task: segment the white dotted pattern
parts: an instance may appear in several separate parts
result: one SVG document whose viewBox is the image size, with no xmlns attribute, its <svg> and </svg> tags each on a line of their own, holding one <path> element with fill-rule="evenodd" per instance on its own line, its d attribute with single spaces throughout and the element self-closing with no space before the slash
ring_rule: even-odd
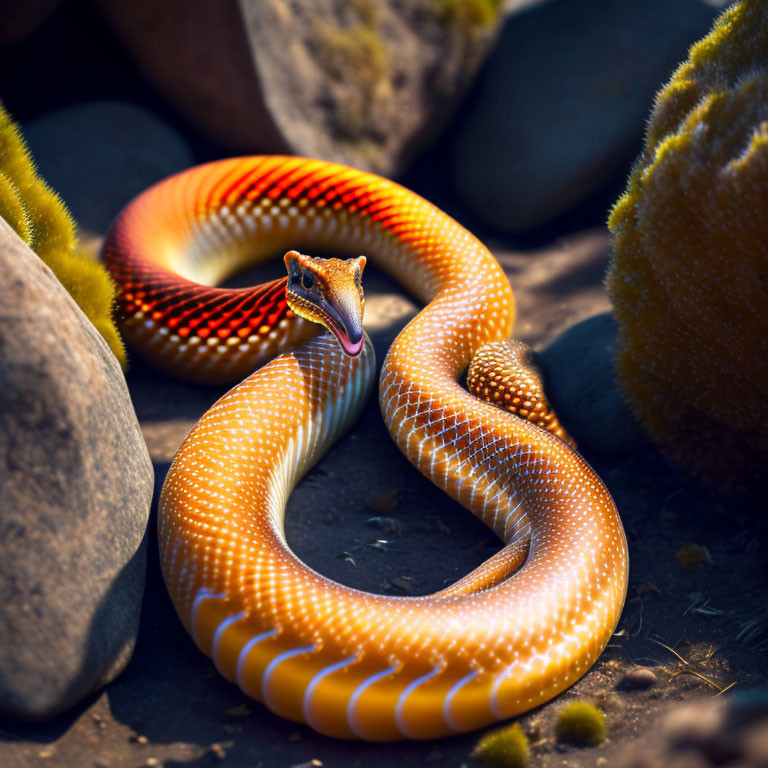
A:
<svg viewBox="0 0 768 768">
<path fill-rule="evenodd" d="M 480 346 L 509 336 L 514 310 L 509 283 L 487 249 L 458 224 L 419 197 L 387 181 L 341 167 L 317 163 L 332 177 L 362 179 L 370 193 L 391 199 L 398 218 L 384 225 L 359 213 L 278 199 L 225 208 L 184 229 L 187 249 L 171 248 L 173 266 L 189 276 L 201 269 L 215 279 L 241 262 L 249 233 L 277 233 L 264 248 L 319 248 L 367 254 L 429 303 L 395 340 L 382 367 L 379 396 L 384 419 L 398 445 L 419 469 L 484 521 L 508 543 L 503 551 L 452 587 L 425 597 L 392 597 L 368 594 L 331 581 L 307 567 L 288 549 L 282 528 L 286 500 L 295 483 L 357 414 L 371 385 L 375 361 L 368 341 L 360 358 L 346 358 L 330 335 L 323 335 L 270 362 L 214 404 L 188 436 L 170 470 L 160 499 L 159 532 L 164 575 L 177 610 L 200 647 L 212 656 L 221 672 L 282 716 L 305 721 L 319 731 L 340 737 L 379 740 L 434 737 L 476 728 L 534 707 L 567 687 L 587 671 L 606 644 L 618 620 L 625 595 L 628 563 L 624 534 L 611 496 L 584 460 L 557 437 L 467 393 L 456 381 Z M 209 265 L 218 249 L 226 262 Z"/>
</svg>

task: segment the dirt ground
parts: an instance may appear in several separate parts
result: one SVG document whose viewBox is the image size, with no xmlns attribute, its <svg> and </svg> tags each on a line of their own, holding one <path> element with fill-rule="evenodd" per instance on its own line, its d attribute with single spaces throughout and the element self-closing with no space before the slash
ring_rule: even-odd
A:
<svg viewBox="0 0 768 768">
<path fill-rule="evenodd" d="M 768 611 L 765 606 L 767 517 L 756 501 L 715 498 L 687 482 L 653 451 L 621 456 L 586 455 L 614 495 L 627 533 L 631 565 L 628 599 L 616 634 L 592 671 L 561 697 L 519 719 L 533 739 L 532 767 L 611 766 L 634 745 L 655 739 L 655 714 L 682 701 L 768 685 Z M 288 768 L 298 766 L 460 766 L 467 764 L 478 733 L 439 741 L 374 745 L 336 741 L 274 716 L 221 677 L 207 658 L 196 649 L 174 612 L 159 573 L 154 508 L 149 530 L 149 568 L 138 641 L 131 663 L 116 681 L 58 720 L 37 726 L 0 722 L 0 766 L 11 768 L 90 766 L 96 768 L 223 765 L 246 768 Z M 311 567 L 345 584 L 382 593 L 421 594 L 439 589 L 474 568 L 500 547 L 487 528 L 421 477 L 398 452 L 382 423 L 373 399 L 359 422 L 301 483 L 289 501 L 287 523 L 288 542 Z M 445 174 L 444 145 L 433 150 L 403 182 L 447 209 L 489 245 L 508 273 L 518 300 L 517 336 L 539 348 L 577 321 L 610 308 L 602 284 L 609 255 L 608 235 L 601 222 L 622 181 L 553 226 L 517 242 L 502 240 L 485 231 L 455 205 Z M 155 466 L 158 491 L 180 440 L 222 391 L 177 383 L 134 360 L 127 380 Z M 366 270 L 367 322 L 381 360 L 391 339 L 417 308 L 394 284 L 373 269 Z M 552 721 L 563 701 L 585 696 L 605 709 L 609 737 L 599 747 L 578 749 L 554 743 Z M 107 68 L 78 80 L 79 90 L 66 98 L 105 96 L 112 93 L 111 71 Z M 658 677 L 657 685 L 645 691 L 625 691 L 619 682 L 636 665 L 651 667 Z M 712 561 L 690 571 L 682 567 L 675 553 L 690 541 L 707 548 Z M 119 95 L 161 110 L 156 96 L 148 96 L 131 73 Z M 369 519 L 378 516 L 395 518 L 398 529 L 389 533 L 371 526 Z M 46 85 L 27 73 L 17 78 L 29 89 Z M 51 109 L 65 97 L 39 91 Z M 208 146 L 193 145 L 199 160 L 211 159 Z M 275 266 L 243 279 L 280 274 Z"/>
<path fill-rule="evenodd" d="M 685 483 L 655 452 L 617 457 L 588 456 L 614 495 L 627 532 L 631 563 L 630 587 L 619 629 L 593 670 L 558 700 L 520 718 L 525 731 L 535 735 L 533 766 L 608 766 L 636 739 L 648 738 L 655 713 L 671 703 L 714 694 L 733 683 L 735 690 L 768 684 L 766 669 L 765 563 L 765 527 L 755 503 L 714 498 Z M 122 767 L 223 764 L 253 768 L 279 768 L 302 765 L 345 766 L 460 766 L 468 762 L 477 733 L 435 742 L 371 745 L 336 741 L 316 735 L 306 727 L 277 718 L 220 677 L 209 660 L 198 651 L 176 617 L 162 582 L 157 557 L 153 510 L 148 578 L 139 637 L 133 660 L 118 681 L 51 724 L 28 726 L 0 723 L 0 764 L 7 766 L 81 766 Z M 288 542 L 309 565 L 344 584 L 383 593 L 418 594 L 436 590 L 477 566 L 500 546 L 485 526 L 422 478 L 399 453 L 384 428 L 374 399 L 357 425 L 301 483 L 288 504 Z M 487 239 L 515 286 L 519 309 L 518 336 L 540 347 L 577 320 L 608 308 L 601 281 L 608 259 L 608 235 L 600 226 L 563 233 L 551 242 L 519 247 Z M 221 391 L 177 383 L 135 360 L 127 379 L 156 468 L 158 489 L 173 453 L 187 431 Z M 606 710 L 609 738 L 599 747 L 580 749 L 557 746 L 552 735 L 552 720 L 562 701 L 586 696 Z M 368 324 L 381 359 L 392 337 L 417 308 L 385 277 L 373 269 L 367 274 Z M 660 681 L 648 691 L 625 691 L 619 684 L 625 672 L 637 665 L 652 667 Z M 689 541 L 708 548 L 711 564 L 685 571 L 674 554 Z M 370 526 L 369 519 L 378 515 L 396 519 L 399 529 L 389 533 Z"/>
</svg>

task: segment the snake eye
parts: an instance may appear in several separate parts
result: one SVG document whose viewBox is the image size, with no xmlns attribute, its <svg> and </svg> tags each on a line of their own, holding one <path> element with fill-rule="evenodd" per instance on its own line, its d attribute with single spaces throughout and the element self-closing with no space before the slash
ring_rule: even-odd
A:
<svg viewBox="0 0 768 768">
<path fill-rule="evenodd" d="M 292 284 L 298 284 L 301 279 L 301 271 L 298 265 L 295 261 L 291 260 L 289 263 L 289 282 Z"/>
<path fill-rule="evenodd" d="M 316 281 L 314 277 L 311 273 L 305 271 L 301 278 L 301 283 L 304 289 L 308 290 L 312 289 L 315 285 Z"/>
</svg>

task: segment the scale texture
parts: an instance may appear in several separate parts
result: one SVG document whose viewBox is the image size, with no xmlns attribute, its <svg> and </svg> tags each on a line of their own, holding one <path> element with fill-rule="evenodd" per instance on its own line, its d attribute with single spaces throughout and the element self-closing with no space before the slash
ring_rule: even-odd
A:
<svg viewBox="0 0 768 768">
<path fill-rule="evenodd" d="M 255 157 L 222 161 L 192 169 L 150 188 L 120 215 L 105 245 L 104 259 L 119 283 L 122 326 L 129 341 L 166 369 L 189 378 L 219 382 L 238 379 L 286 347 L 297 344 L 236 386 L 207 412 L 182 445 L 169 472 L 159 504 L 159 538 L 164 577 L 181 621 L 223 675 L 275 712 L 335 737 L 380 740 L 437 737 L 475 729 L 535 707 L 572 684 L 590 668 L 610 638 L 625 599 L 628 561 L 624 534 L 613 500 L 593 470 L 563 439 L 468 393 L 457 381 L 481 346 L 510 337 L 515 308 L 508 280 L 488 250 L 455 221 L 415 194 L 385 179 L 338 165 L 298 158 Z M 303 564 L 288 547 L 282 527 L 289 491 L 359 412 L 371 387 L 376 367 L 368 341 L 359 357 L 347 357 L 330 334 L 294 315 L 285 303 L 285 280 L 250 289 L 224 290 L 205 286 L 260 258 L 291 248 L 342 255 L 367 254 L 427 305 L 394 341 L 381 370 L 379 397 L 384 419 L 397 445 L 424 474 L 487 523 L 507 544 L 499 553 L 453 586 L 426 597 L 395 597 L 370 594 L 332 582 Z M 503 392 L 506 373 L 494 385 Z"/>
</svg>

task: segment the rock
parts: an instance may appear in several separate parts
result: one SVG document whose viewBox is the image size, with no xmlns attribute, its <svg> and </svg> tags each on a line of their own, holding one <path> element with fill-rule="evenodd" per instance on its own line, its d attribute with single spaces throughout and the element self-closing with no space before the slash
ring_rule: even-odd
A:
<svg viewBox="0 0 768 768">
<path fill-rule="evenodd" d="M 768 4 L 763 0 L 744 0 L 723 16 L 706 37 L 693 46 L 685 63 L 657 96 L 648 122 L 645 143 L 625 189 L 609 218 L 613 253 L 605 284 L 620 331 L 617 342 L 616 367 L 620 385 L 638 420 L 670 464 L 715 493 L 760 497 L 768 490 L 768 386 L 768 327 L 765 303 L 768 268 L 768 219 L 763 202 L 768 194 L 768 142 L 751 138 L 768 131 L 765 108 L 768 97 Z M 720 382 L 727 382 L 728 397 L 723 397 Z"/>
<path fill-rule="evenodd" d="M 64 199 L 78 224 L 83 244 L 87 250 L 95 252 L 112 219 L 126 203 L 153 183 L 192 164 L 192 156 L 184 141 L 168 126 L 150 113 L 129 103 L 114 101 L 99 101 L 82 103 L 51 112 L 24 125 L 23 129 L 32 154 L 43 177 Z"/>
<path fill-rule="evenodd" d="M 621 682 L 621 687 L 627 690 L 643 690 L 655 686 L 658 681 L 658 677 L 651 669 L 643 667 L 638 667 L 628 672 L 623 678 Z"/>
<path fill-rule="evenodd" d="M 395 518 L 383 516 L 375 516 L 367 519 L 366 524 L 370 527 L 375 528 L 385 533 L 392 533 L 399 534 L 401 530 L 400 522 Z"/>
<path fill-rule="evenodd" d="M 750 688 L 736 693 L 729 700 L 729 706 L 727 712 L 727 727 L 732 728 L 758 723 L 768 725 L 768 688 Z"/>
<path fill-rule="evenodd" d="M 613 366 L 613 351 L 617 328 L 611 313 L 604 313 L 587 319 L 566 330 L 536 357 L 544 377 L 546 393 L 561 421 L 580 447 L 592 452 L 611 454 L 629 452 L 647 447 L 650 443 L 634 419 L 618 387 Z"/>
<path fill-rule="evenodd" d="M 661 722 L 660 731 L 663 737 L 670 746 L 674 748 L 696 747 L 703 748 L 715 738 L 724 721 L 725 709 L 721 701 L 707 707 L 702 701 L 696 703 L 681 705 L 667 713 Z"/>
<path fill-rule="evenodd" d="M 741 711 L 740 694 L 732 697 L 704 698 L 684 704 L 669 705 L 655 723 L 651 723 L 643 736 L 623 748 L 621 758 L 617 763 L 618 768 L 706 768 L 721 765 L 737 765 L 744 768 L 764 768 L 768 763 L 768 714 L 765 707 L 750 710 L 750 716 L 744 719 Z M 747 696 L 765 700 L 766 690 L 747 691 Z"/>
<path fill-rule="evenodd" d="M 763 723 L 750 731 L 745 738 L 744 749 L 745 757 L 748 765 L 761 766 L 765 767 L 768 763 L 768 721 L 764 721 Z"/>
<path fill-rule="evenodd" d="M 708 566 L 712 564 L 712 557 L 707 547 L 693 542 L 688 542 L 677 550 L 675 554 L 677 560 L 681 567 L 689 571 L 694 571 Z"/>
<path fill-rule="evenodd" d="M 628 168 L 638 150 L 655 93 L 685 56 L 688 46 L 707 31 L 717 10 L 706 0 L 572 0 L 546 3 L 508 16 L 497 46 L 477 86 L 474 100 L 459 126 L 453 149 L 453 168 L 458 192 L 475 213 L 505 233 L 532 229 L 561 214 Z"/>
<path fill-rule="evenodd" d="M 54 716 L 118 675 L 127 663 L 135 643 L 145 576 L 146 551 L 145 537 L 153 484 L 152 468 L 119 365 L 105 343 L 46 266 L 22 242 L 0 218 L 0 418 L 0 599 L 4 616 L 0 624 L 0 716 L 35 720 Z"/>
<path fill-rule="evenodd" d="M 438 131 L 468 86 L 494 37 L 498 15 L 493 2 L 455 3 L 414 0 L 404 3 L 334 0 L 221 0 L 215 3 L 190 3 L 185 0 L 136 0 L 128 4 L 98 0 L 98 6 L 150 81 L 202 132 L 229 148 L 242 152 L 289 152 L 343 162 L 391 176 Z"/>
<path fill-rule="evenodd" d="M 2 25 L 0 25 L 0 44 L 17 43 L 25 39 L 37 29 L 61 4 L 61 0 L 7 0 L 3 3 L 2 12 Z"/>
</svg>

